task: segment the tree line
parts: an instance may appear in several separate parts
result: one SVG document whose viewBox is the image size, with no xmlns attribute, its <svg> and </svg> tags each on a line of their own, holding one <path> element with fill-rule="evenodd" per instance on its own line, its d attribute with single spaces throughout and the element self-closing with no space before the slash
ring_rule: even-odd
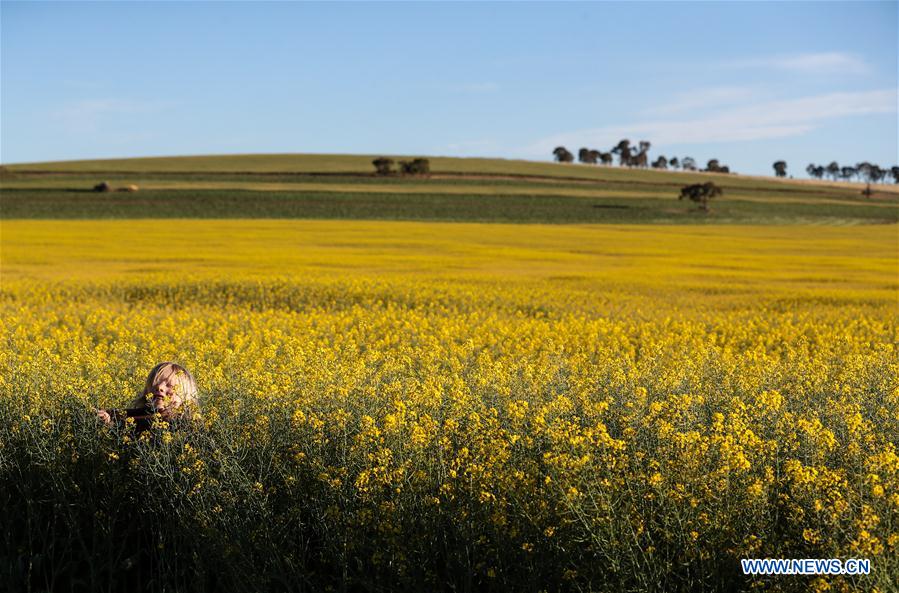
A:
<svg viewBox="0 0 899 593">
<path fill-rule="evenodd" d="M 627 139 L 622 139 L 619 143 L 606 152 L 584 147 L 579 149 L 577 157 L 578 161 L 585 164 L 591 164 L 612 165 L 616 155 L 620 166 L 644 168 L 649 167 L 666 170 L 670 168 L 688 171 L 695 171 L 699 170 L 695 159 L 689 156 L 681 158 L 673 157 L 669 159 L 662 155 L 650 162 L 648 153 L 651 146 L 649 141 L 642 140 L 635 146 Z M 554 159 L 561 163 L 573 163 L 576 156 L 563 146 L 558 146 L 553 151 Z M 722 165 L 718 159 L 712 159 L 707 162 L 706 168 L 702 171 L 725 173 L 731 173 L 728 165 Z"/>
<path fill-rule="evenodd" d="M 635 146 L 627 139 L 623 139 L 607 152 L 583 147 L 578 150 L 577 159 L 580 163 L 587 164 L 613 165 L 617 155 L 619 166 L 662 169 L 680 169 L 686 171 L 700 171 L 723 173 L 730 173 L 729 166 L 721 164 L 718 159 L 709 159 L 705 169 L 699 169 L 695 160 L 690 156 L 681 158 L 673 157 L 669 159 L 662 155 L 650 162 L 648 153 L 652 143 L 642 140 Z M 868 162 L 862 162 L 852 166 L 841 166 L 835 161 L 826 166 L 809 164 L 806 171 L 810 177 L 820 179 L 826 176 L 836 180 L 852 181 L 854 179 L 869 183 L 892 182 L 899 183 L 899 166 L 893 166 L 889 170 Z M 573 163 L 576 156 L 564 146 L 558 146 L 553 151 L 554 160 L 561 163 Z M 787 162 L 779 159 L 772 164 L 777 177 L 787 177 Z"/>
<path fill-rule="evenodd" d="M 858 163 L 854 166 L 842 166 L 834 160 L 826 166 L 810 164 L 806 167 L 806 171 L 810 177 L 818 179 L 829 177 L 834 180 L 852 181 L 853 179 L 869 183 L 888 183 L 892 177 L 892 183 L 899 183 L 899 166 L 892 166 L 889 170 L 868 162 Z"/>
</svg>

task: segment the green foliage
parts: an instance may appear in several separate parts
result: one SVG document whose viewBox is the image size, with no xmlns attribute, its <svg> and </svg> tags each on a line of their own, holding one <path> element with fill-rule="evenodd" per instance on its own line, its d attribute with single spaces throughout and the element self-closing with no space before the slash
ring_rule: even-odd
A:
<svg viewBox="0 0 899 593">
<path fill-rule="evenodd" d="M 558 162 L 563 163 L 571 163 L 574 159 L 574 155 L 563 146 L 559 146 L 554 149 L 553 152 L 554 157 Z"/>
<path fill-rule="evenodd" d="M 399 162 L 402 174 L 405 175 L 417 175 L 424 176 L 430 174 L 430 161 L 425 158 L 417 158 L 410 161 L 401 161 Z"/>
<path fill-rule="evenodd" d="M 718 159 L 712 159 L 708 161 L 707 166 L 705 170 L 708 172 L 719 173 L 730 173 L 729 167 L 725 165 L 721 165 Z"/>
<path fill-rule="evenodd" d="M 380 157 L 372 161 L 372 163 L 376 169 L 376 174 L 381 175 L 391 175 L 395 173 L 393 169 L 394 160 L 384 157 Z"/>
<path fill-rule="evenodd" d="M 675 185 L 658 187 L 640 197 L 605 197 L 587 198 L 577 195 L 565 195 L 565 187 L 578 188 L 561 184 L 558 195 L 533 195 L 525 187 L 499 183 L 498 193 L 440 193 L 421 186 L 421 193 L 295 191 L 264 192 L 240 190 L 141 190 L 140 195 L 115 193 L 102 194 L 85 191 L 7 189 L 0 196 L 0 219 L 93 219 L 160 218 L 160 212 L 176 212 L 179 218 L 271 218 L 409 220 L 534 223 L 662 223 L 666 224 L 723 222 L 741 224 L 794 224 L 798 222 L 839 223 L 853 222 L 890 223 L 899 221 L 899 208 L 881 206 L 864 201 L 856 191 L 839 193 L 843 202 L 790 201 L 793 195 L 815 195 L 814 189 L 785 195 L 783 203 L 765 193 L 770 202 L 752 199 L 756 194 L 748 191 L 746 200 L 740 199 L 736 189 L 727 188 L 729 200 L 720 202 L 712 215 L 700 219 L 670 208 L 670 196 L 676 195 L 682 186 Z M 611 184 L 625 195 L 634 188 L 625 184 Z"/>
<path fill-rule="evenodd" d="M 688 198 L 692 201 L 699 203 L 701 210 L 708 212 L 708 201 L 715 197 L 723 194 L 723 190 L 712 182 L 705 182 L 707 183 L 689 185 L 682 188 L 678 199 Z"/>
</svg>

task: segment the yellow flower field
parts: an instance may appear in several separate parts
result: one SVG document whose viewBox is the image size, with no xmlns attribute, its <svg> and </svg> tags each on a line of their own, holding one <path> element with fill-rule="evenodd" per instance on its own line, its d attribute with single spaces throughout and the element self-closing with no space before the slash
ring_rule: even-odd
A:
<svg viewBox="0 0 899 593">
<path fill-rule="evenodd" d="M 5 574 L 7 582 L 34 585 L 34 574 L 78 575 L 94 585 L 145 560 L 171 589 L 209 588 L 270 590 L 455 590 L 739 591 L 894 591 L 899 589 L 899 248 L 896 227 L 709 227 L 456 224 L 348 221 L 2 221 L 0 306 L 0 496 L 7 510 L 7 532 L 39 551 L 46 566 Z M 202 418 L 195 431 L 168 433 L 153 443 L 98 426 L 92 409 L 129 403 L 152 365 L 165 359 L 182 362 L 200 382 Z M 869 576 L 749 578 L 741 574 L 740 558 L 869 558 Z M 142 526 L 157 523 L 152 558 L 135 560 Z"/>
</svg>

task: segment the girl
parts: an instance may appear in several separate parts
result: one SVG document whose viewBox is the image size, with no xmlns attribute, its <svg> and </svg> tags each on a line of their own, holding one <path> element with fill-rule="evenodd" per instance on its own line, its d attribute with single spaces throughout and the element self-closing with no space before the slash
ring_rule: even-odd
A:
<svg viewBox="0 0 899 593">
<path fill-rule="evenodd" d="M 196 383 L 190 372 L 182 366 L 173 362 L 163 362 L 153 367 L 148 376 L 142 394 L 133 400 L 126 410 L 111 410 L 101 409 L 97 410 L 98 418 L 109 426 L 114 422 L 123 422 L 128 418 L 134 418 L 136 428 L 139 432 L 148 429 L 157 413 L 162 420 L 170 422 L 174 427 L 192 419 L 199 412 L 198 391 Z"/>
</svg>

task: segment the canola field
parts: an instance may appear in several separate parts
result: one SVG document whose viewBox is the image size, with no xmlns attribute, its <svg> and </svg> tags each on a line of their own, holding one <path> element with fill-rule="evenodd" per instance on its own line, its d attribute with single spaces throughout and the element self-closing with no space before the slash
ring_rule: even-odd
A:
<svg viewBox="0 0 899 593">
<path fill-rule="evenodd" d="M 896 227 L 536 225 L 355 221 L 150 219 L 106 221 L 2 220 L 2 289 L 0 293 L 0 533 L 0 580 L 17 590 L 292 591 L 896 591 L 899 587 L 899 254 Z M 192 430 L 171 433 L 162 425 L 147 439 L 97 424 L 94 408 L 126 405 L 141 388 L 146 372 L 162 359 L 184 363 L 201 385 L 202 418 Z M 860 576 L 744 577 L 740 558 L 870 558 L 871 574 Z"/>
</svg>

